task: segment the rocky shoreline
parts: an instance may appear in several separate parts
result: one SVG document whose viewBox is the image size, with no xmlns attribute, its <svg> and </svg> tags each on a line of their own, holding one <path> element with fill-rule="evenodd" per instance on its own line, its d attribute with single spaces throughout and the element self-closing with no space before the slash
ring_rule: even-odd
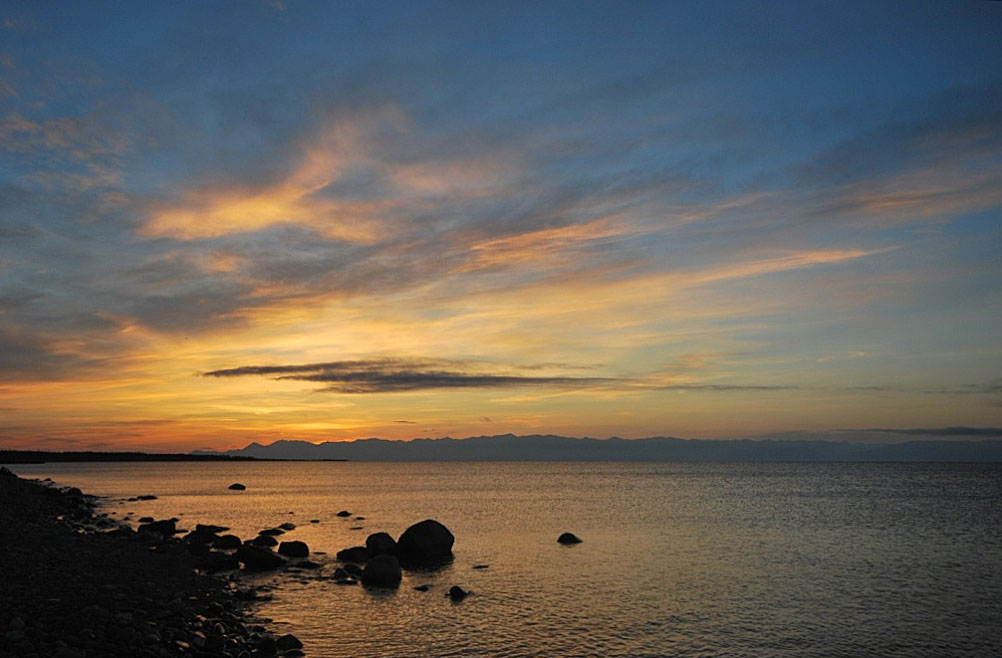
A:
<svg viewBox="0 0 1002 658">
<path fill-rule="evenodd" d="M 249 606 L 258 592 L 241 586 L 238 580 L 205 572 L 203 561 L 178 542 L 166 541 L 157 533 L 132 533 L 94 511 L 96 499 L 73 488 L 67 489 L 20 478 L 4 468 L 0 473 L 0 658 L 127 658 L 261 658 L 279 656 L 291 658 L 305 655 L 297 638 L 273 634 L 250 614 Z"/>
</svg>

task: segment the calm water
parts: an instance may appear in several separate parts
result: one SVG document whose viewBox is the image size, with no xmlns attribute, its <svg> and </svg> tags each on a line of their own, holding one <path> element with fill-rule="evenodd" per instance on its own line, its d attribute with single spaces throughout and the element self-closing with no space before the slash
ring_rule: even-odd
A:
<svg viewBox="0 0 1002 658">
<path fill-rule="evenodd" d="M 884 464 L 301 463 L 241 464 L 55 464 L 13 467 L 25 477 L 47 477 L 106 497 L 117 515 L 177 516 L 190 528 L 197 522 L 221 523 L 247 539 L 261 529 L 291 520 L 300 526 L 288 536 L 330 553 L 319 576 L 278 575 L 275 598 L 258 611 L 302 639 L 314 657 L 421 656 L 975 656 L 1002 654 L 1002 465 Z M 439 519 L 456 534 L 455 563 L 436 574 L 408 573 L 396 594 L 380 595 L 332 583 L 333 554 L 382 529 L 396 536 L 411 523 L 427 518 Z M 452 604 L 443 594 L 453 583 L 475 592 L 461 604 Z M 560 547 L 554 539 L 567 529 L 586 540 L 574 547 Z M 155 501 L 119 504 L 122 498 L 147 493 L 159 496 Z M 367 518 L 361 522 L 333 517 L 342 508 Z M 246 493 L 225 490 L 235 480 L 248 485 Z M 422 582 L 434 585 L 426 594 L 411 589 Z"/>
</svg>

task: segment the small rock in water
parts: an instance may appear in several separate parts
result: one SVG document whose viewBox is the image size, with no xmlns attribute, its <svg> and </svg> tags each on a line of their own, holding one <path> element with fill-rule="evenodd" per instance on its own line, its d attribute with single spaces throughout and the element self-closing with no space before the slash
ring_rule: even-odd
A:
<svg viewBox="0 0 1002 658">
<path fill-rule="evenodd" d="M 290 522 L 286 522 L 279 525 L 278 527 L 283 530 L 287 531 L 291 531 L 295 529 L 296 525 L 295 524 Z"/>
<path fill-rule="evenodd" d="M 244 484 L 240 483 L 234 483 L 230 485 L 229 485 L 228 489 L 233 490 L 246 490 L 246 486 Z"/>
<path fill-rule="evenodd" d="M 319 523 L 319 519 L 312 519 L 308 522 L 315 524 Z"/>
<path fill-rule="evenodd" d="M 217 549 L 226 550 L 239 548 L 238 547 L 243 543 L 241 539 L 235 535 L 223 535 L 212 541 L 212 546 Z"/>
<path fill-rule="evenodd" d="M 415 586 L 413 589 L 417 591 L 424 592 L 430 591 L 429 590 L 431 586 L 427 584 L 423 584 L 421 585 Z"/>
<path fill-rule="evenodd" d="M 259 531 L 258 535 L 266 535 L 275 536 L 284 534 L 285 531 L 279 528 L 272 528 Z"/>
<path fill-rule="evenodd" d="M 244 543 L 255 546 L 273 547 L 278 545 L 278 541 L 273 537 L 269 535 L 259 535 L 259 536 Z"/>
<path fill-rule="evenodd" d="M 568 545 L 582 543 L 581 539 L 572 533 L 568 532 L 564 532 L 559 536 L 557 540 L 559 544 Z"/>
<path fill-rule="evenodd" d="M 155 520 L 154 519 L 153 517 L 146 516 L 138 519 L 138 522 L 142 524 L 143 523 L 151 523 Z"/>
<path fill-rule="evenodd" d="M 140 495 L 135 498 L 139 501 L 143 501 L 156 500 L 158 496 L 152 495 Z"/>
<path fill-rule="evenodd" d="M 455 602 L 461 601 L 466 598 L 470 593 L 464 590 L 458 585 L 453 585 L 449 590 L 448 595 L 451 600 Z"/>
<path fill-rule="evenodd" d="M 474 564 L 472 568 L 477 570 L 481 570 L 488 569 L 490 565 L 484 564 Z"/>
<path fill-rule="evenodd" d="M 335 516 L 344 518 L 349 517 L 351 516 L 351 512 L 350 512 L 346 510 L 343 510 L 336 513 Z"/>
<path fill-rule="evenodd" d="M 309 557 L 309 549 L 307 543 L 300 541 L 288 541 L 281 543 L 278 549 L 278 553 L 290 557 Z"/>
<path fill-rule="evenodd" d="M 336 558 L 343 562 L 365 562 L 369 560 L 371 556 L 370 550 L 363 546 L 358 546 L 341 550 L 336 554 Z"/>
<path fill-rule="evenodd" d="M 278 650 L 284 652 L 295 649 L 301 649 L 303 646 L 302 642 L 292 634 L 287 634 L 278 638 L 275 643 Z"/>
</svg>

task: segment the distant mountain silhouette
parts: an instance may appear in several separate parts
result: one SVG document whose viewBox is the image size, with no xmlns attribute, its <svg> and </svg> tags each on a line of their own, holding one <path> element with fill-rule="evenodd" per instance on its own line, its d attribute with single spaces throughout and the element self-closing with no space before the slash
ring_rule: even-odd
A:
<svg viewBox="0 0 1002 658">
<path fill-rule="evenodd" d="M 1002 440 L 952 441 L 929 440 L 894 443 L 864 443 L 824 440 L 783 440 L 765 439 L 713 440 L 664 437 L 625 439 L 614 437 L 609 439 L 577 438 L 549 435 L 505 435 L 433 439 L 423 438 L 406 441 L 373 438 L 316 444 L 304 441 L 280 440 L 268 445 L 252 443 L 241 449 L 222 452 L 196 451 L 192 454 L 241 456 L 271 459 L 381 461 L 944 461 L 985 462 L 1002 461 Z"/>
</svg>

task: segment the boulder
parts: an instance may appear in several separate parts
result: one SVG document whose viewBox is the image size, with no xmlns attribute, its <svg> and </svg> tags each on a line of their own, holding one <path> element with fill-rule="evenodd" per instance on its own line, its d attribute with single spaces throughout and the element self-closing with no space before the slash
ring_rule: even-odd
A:
<svg viewBox="0 0 1002 658">
<path fill-rule="evenodd" d="M 217 549 L 226 550 L 239 548 L 242 544 L 242 540 L 235 535 L 230 534 L 221 536 L 212 541 L 213 548 Z"/>
<path fill-rule="evenodd" d="M 281 567 L 286 563 L 284 559 L 273 552 L 265 548 L 244 544 L 237 549 L 235 556 L 240 563 L 244 564 L 246 570 L 251 571 L 259 571 L 275 569 Z"/>
<path fill-rule="evenodd" d="M 344 562 L 365 562 L 369 560 L 371 555 L 368 549 L 362 545 L 341 550 L 336 554 L 337 560 Z"/>
<path fill-rule="evenodd" d="M 278 545 L 278 541 L 273 537 L 269 535 L 259 535 L 259 536 L 244 543 L 251 545 L 263 547 L 273 547 Z"/>
<path fill-rule="evenodd" d="M 278 554 L 290 557 L 295 557 L 297 558 L 309 556 L 309 549 L 307 544 L 302 541 L 287 541 L 285 542 L 281 542 L 278 549 Z"/>
<path fill-rule="evenodd" d="M 355 578 L 360 578 L 363 572 L 362 568 L 356 564 L 352 563 L 347 563 L 343 565 L 342 569 L 351 576 Z"/>
<path fill-rule="evenodd" d="M 194 532 L 203 532 L 215 534 L 229 530 L 229 528 L 210 524 L 196 524 Z"/>
<path fill-rule="evenodd" d="M 396 544 L 395 540 L 387 533 L 383 532 L 379 532 L 368 535 L 365 544 L 371 555 L 388 554 L 393 554 Z"/>
<path fill-rule="evenodd" d="M 455 602 L 461 601 L 467 597 L 470 593 L 455 585 L 449 589 L 448 595 L 451 600 Z"/>
<path fill-rule="evenodd" d="M 452 558 L 452 547 L 454 543 L 454 536 L 445 526 L 437 521 L 429 519 L 413 525 L 406 529 L 397 542 L 395 553 L 404 564 L 421 565 L 431 565 L 447 561 Z"/>
<path fill-rule="evenodd" d="M 205 529 L 203 526 L 197 526 L 196 529 L 184 536 L 184 541 L 193 545 L 207 545 L 212 543 L 219 539 L 218 535 Z"/>
<path fill-rule="evenodd" d="M 557 539 L 558 543 L 565 545 L 569 545 L 583 543 L 581 539 L 572 533 L 568 532 L 564 532 Z"/>
<path fill-rule="evenodd" d="M 361 578 L 362 584 L 367 587 L 386 588 L 395 588 L 399 586 L 402 576 L 400 564 L 396 557 L 386 554 L 377 556 L 370 560 L 363 571 Z"/>
<path fill-rule="evenodd" d="M 231 490 L 240 490 L 238 491 L 246 490 L 246 486 L 244 484 L 240 483 L 234 483 L 230 485 L 229 485 L 228 489 Z"/>
<path fill-rule="evenodd" d="M 143 534 L 156 533 L 165 536 L 173 536 L 177 531 L 174 519 L 167 520 L 153 521 L 139 526 L 138 533 Z"/>
</svg>

